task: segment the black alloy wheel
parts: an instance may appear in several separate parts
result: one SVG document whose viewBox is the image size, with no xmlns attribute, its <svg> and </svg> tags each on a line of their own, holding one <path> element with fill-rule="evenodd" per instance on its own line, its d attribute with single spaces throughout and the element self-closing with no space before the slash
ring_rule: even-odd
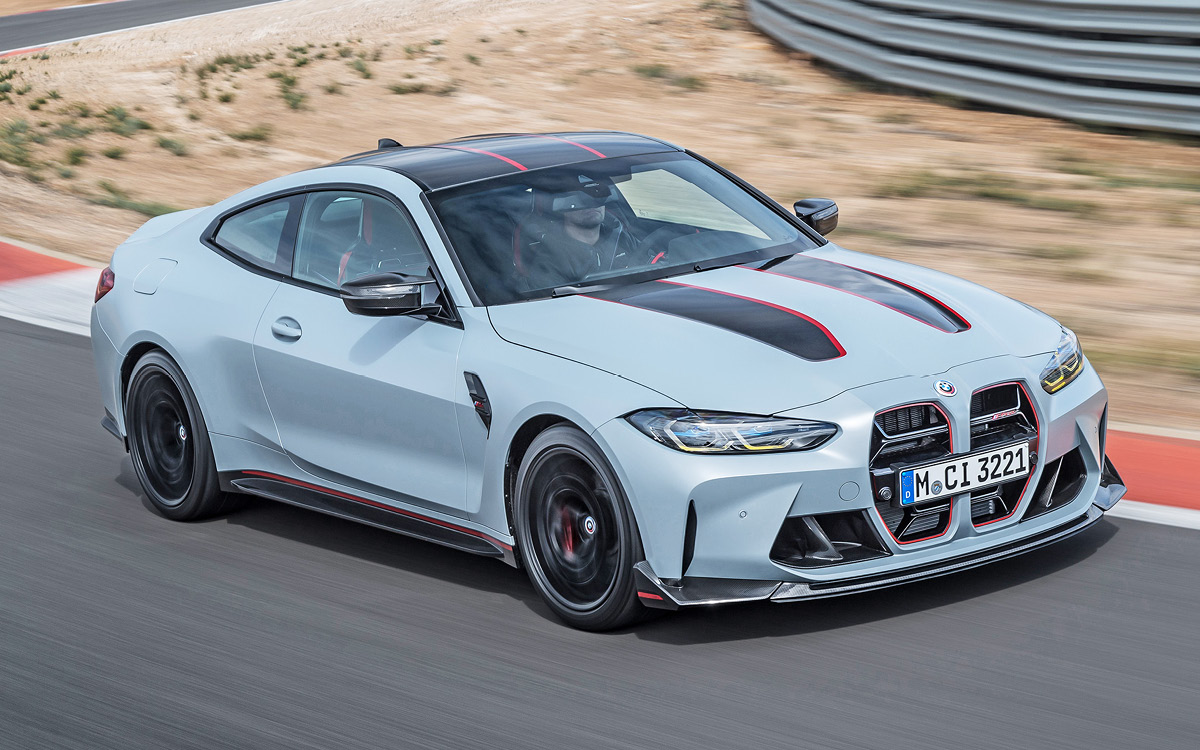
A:
<svg viewBox="0 0 1200 750">
<path fill-rule="evenodd" d="M 189 439 L 194 433 L 182 395 L 166 373 L 156 368 L 144 373 L 130 399 L 131 422 L 139 427 L 130 435 L 136 446 L 135 455 L 140 456 L 146 482 L 155 497 L 161 504 L 174 507 L 183 502 L 192 483 L 194 471 L 194 452 Z"/>
<path fill-rule="evenodd" d="M 641 559 L 641 546 L 634 519 L 618 483 L 602 453 L 582 431 L 566 424 L 547 429 L 534 440 L 525 454 L 518 475 L 514 514 L 521 557 L 536 588 L 557 616 L 573 626 L 589 630 L 606 630 L 630 624 L 646 611 L 638 601 L 632 573 L 633 565 Z"/>
<path fill-rule="evenodd" d="M 231 510 L 241 501 L 239 497 L 221 492 L 206 426 L 197 402 L 180 369 L 164 352 L 155 350 L 143 355 L 131 374 L 125 401 L 125 420 L 132 463 L 144 491 L 154 507 L 167 517 L 176 520 L 195 520 Z"/>
</svg>

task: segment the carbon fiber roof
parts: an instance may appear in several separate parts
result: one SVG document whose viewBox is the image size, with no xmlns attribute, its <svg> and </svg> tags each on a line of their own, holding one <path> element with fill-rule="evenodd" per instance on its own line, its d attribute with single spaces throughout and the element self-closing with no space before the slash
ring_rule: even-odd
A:
<svg viewBox="0 0 1200 750">
<path fill-rule="evenodd" d="M 471 136 L 440 143 L 409 147 L 390 147 L 356 154 L 336 162 L 337 165 L 375 165 L 404 174 L 427 190 L 435 190 L 516 172 L 612 157 L 680 150 L 675 146 L 646 136 L 614 131 L 521 134 L 508 133 Z"/>
</svg>

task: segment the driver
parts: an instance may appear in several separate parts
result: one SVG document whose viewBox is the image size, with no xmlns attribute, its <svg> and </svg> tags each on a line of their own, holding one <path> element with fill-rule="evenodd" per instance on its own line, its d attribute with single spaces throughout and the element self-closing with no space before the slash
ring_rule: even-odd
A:
<svg viewBox="0 0 1200 750">
<path fill-rule="evenodd" d="M 540 289 L 579 283 L 588 275 L 627 267 L 636 244 L 617 217 L 607 211 L 606 204 L 615 198 L 615 190 L 611 184 L 580 175 L 576 177 L 577 184 L 568 184 L 564 190 L 534 194 L 541 211 L 536 211 L 520 228 L 518 252 L 519 264 L 527 289 Z"/>
</svg>

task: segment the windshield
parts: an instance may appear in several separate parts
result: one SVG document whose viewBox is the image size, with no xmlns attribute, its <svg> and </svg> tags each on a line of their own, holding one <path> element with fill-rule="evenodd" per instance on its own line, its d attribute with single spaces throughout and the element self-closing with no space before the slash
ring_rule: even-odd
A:
<svg viewBox="0 0 1200 750">
<path fill-rule="evenodd" d="M 681 152 L 606 159 L 515 174 L 430 193 L 429 198 L 476 293 L 487 306 L 578 291 L 580 287 L 631 282 L 680 274 L 729 262 L 764 260 L 812 248 L 818 245 L 794 225 L 732 181 L 705 164 Z"/>
</svg>

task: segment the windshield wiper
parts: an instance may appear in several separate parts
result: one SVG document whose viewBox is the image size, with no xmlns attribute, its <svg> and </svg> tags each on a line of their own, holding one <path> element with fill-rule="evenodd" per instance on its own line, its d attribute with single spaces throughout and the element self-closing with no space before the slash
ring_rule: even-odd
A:
<svg viewBox="0 0 1200 750">
<path fill-rule="evenodd" d="M 568 285 L 557 287 L 551 290 L 551 297 L 553 298 L 583 294 L 609 288 L 613 285 L 607 282 L 607 284 L 577 285 Z"/>
<path fill-rule="evenodd" d="M 789 253 L 791 254 L 784 255 L 771 259 L 758 268 L 760 270 L 766 271 L 776 266 L 793 257 L 797 253 Z"/>
<path fill-rule="evenodd" d="M 722 259 L 721 261 L 705 263 L 696 263 L 691 270 L 696 273 L 717 269 L 740 265 L 746 262 L 745 257 L 737 259 Z"/>
<path fill-rule="evenodd" d="M 659 270 L 647 270 L 627 276 L 614 278 L 600 283 L 572 285 L 565 285 L 553 288 L 549 295 L 554 298 L 583 294 L 639 283 L 740 265 L 760 260 L 758 256 L 761 251 L 754 250 L 707 261 L 702 261 L 689 265 L 667 266 Z M 789 253 L 785 255 L 770 259 L 765 267 L 770 267 L 790 257 L 796 253 Z"/>
</svg>

